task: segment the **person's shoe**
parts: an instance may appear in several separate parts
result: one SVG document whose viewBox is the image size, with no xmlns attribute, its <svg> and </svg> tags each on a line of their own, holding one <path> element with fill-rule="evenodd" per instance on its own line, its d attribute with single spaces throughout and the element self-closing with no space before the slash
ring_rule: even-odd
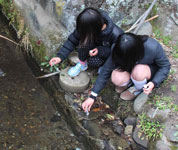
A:
<svg viewBox="0 0 178 150">
<path fill-rule="evenodd" d="M 119 94 L 126 90 L 128 87 L 128 85 L 124 86 L 117 86 L 115 87 L 115 91 Z"/>
<path fill-rule="evenodd" d="M 79 75 L 80 72 L 83 71 L 87 70 L 88 67 L 87 63 L 84 65 L 82 65 L 79 61 L 75 66 L 69 69 L 68 74 L 69 76 L 74 77 L 78 75 Z"/>
<path fill-rule="evenodd" d="M 132 100 L 138 96 L 141 92 L 141 89 L 140 91 L 138 90 L 133 86 L 131 87 L 125 91 L 121 93 L 120 98 L 124 100 Z"/>
</svg>

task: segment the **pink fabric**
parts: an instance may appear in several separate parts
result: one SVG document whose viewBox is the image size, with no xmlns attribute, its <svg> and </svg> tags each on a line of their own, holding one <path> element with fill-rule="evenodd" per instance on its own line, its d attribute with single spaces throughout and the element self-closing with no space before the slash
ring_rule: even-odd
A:
<svg viewBox="0 0 178 150">
<path fill-rule="evenodd" d="M 87 61 L 83 61 L 79 60 L 80 64 L 85 65 L 86 65 Z"/>
</svg>

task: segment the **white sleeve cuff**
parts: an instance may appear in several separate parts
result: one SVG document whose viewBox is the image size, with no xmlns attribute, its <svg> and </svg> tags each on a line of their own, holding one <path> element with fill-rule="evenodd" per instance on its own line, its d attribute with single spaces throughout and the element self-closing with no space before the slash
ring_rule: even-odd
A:
<svg viewBox="0 0 178 150">
<path fill-rule="evenodd" d="M 96 97 L 98 96 L 98 94 L 92 91 L 91 94 L 92 95 Z"/>
</svg>

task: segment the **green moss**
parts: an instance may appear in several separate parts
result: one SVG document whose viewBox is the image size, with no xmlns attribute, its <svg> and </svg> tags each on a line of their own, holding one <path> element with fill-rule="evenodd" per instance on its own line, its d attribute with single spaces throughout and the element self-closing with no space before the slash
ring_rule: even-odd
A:
<svg viewBox="0 0 178 150">
<path fill-rule="evenodd" d="M 33 48 L 33 54 L 35 58 L 37 61 L 38 62 L 40 63 L 41 62 L 45 61 L 46 52 L 46 48 L 44 44 L 42 43 L 40 43 L 40 45 L 37 44 L 37 40 L 31 38 L 30 40 Z"/>
<path fill-rule="evenodd" d="M 14 5 L 13 0 L 0 0 L 0 4 L 2 7 L 3 12 L 4 12 L 10 21 L 10 23 L 14 25 L 18 31 L 19 27 L 20 13 L 20 12 L 16 9 Z"/>
<path fill-rule="evenodd" d="M 43 43 L 37 44 L 37 40 L 30 38 L 29 32 L 27 28 L 25 27 L 23 18 L 21 17 L 20 12 L 16 9 L 14 5 L 13 0 L 0 0 L 0 4 L 2 7 L 3 11 L 6 15 L 10 21 L 11 24 L 13 24 L 17 31 L 18 37 L 18 38 L 22 38 L 20 45 L 24 47 L 26 51 L 29 51 L 28 49 L 33 50 L 33 54 L 35 58 L 39 63 L 43 61 L 46 55 L 46 48 L 44 44 Z M 27 49 L 25 48 L 29 48 Z"/>
<path fill-rule="evenodd" d="M 177 150 L 177 146 L 170 146 L 171 150 Z"/>
</svg>

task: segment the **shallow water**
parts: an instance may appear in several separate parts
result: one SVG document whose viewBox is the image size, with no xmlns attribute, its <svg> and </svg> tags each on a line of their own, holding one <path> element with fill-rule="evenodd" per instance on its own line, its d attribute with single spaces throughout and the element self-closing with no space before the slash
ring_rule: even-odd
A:
<svg viewBox="0 0 178 150">
<path fill-rule="evenodd" d="M 73 150 L 79 148 L 83 150 L 83 146 L 78 142 L 76 138 L 67 125 L 63 118 L 56 110 L 51 103 L 52 99 L 40 85 L 27 65 L 25 60 L 21 53 L 14 44 L 0 38 L 0 68 L 4 75 L 0 77 L 0 139 L 0 149 L 25 150 Z M 8 37 L 12 39 L 11 33 L 9 30 L 7 22 L 0 15 L 0 34 Z"/>
</svg>

